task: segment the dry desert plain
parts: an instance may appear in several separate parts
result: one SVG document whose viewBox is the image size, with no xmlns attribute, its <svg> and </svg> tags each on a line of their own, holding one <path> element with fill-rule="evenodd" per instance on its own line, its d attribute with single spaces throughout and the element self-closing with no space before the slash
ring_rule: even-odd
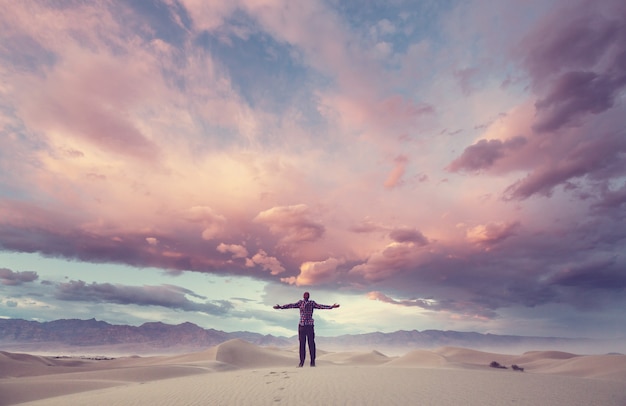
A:
<svg viewBox="0 0 626 406">
<path fill-rule="evenodd" d="M 170 405 L 426 405 L 511 405 L 626 406 L 626 355 L 578 355 L 555 351 L 535 351 L 517 355 L 490 353 L 461 348 L 445 347 L 433 350 L 413 350 L 402 356 L 389 357 L 379 352 L 318 352 L 317 367 L 296 368 L 298 350 L 260 347 L 239 340 L 231 340 L 202 352 L 177 355 L 140 357 L 134 356 L 103 359 L 33 355 L 0 351 L 0 406 L 20 404 L 53 406 Z M 489 367 L 492 360 L 509 368 L 503 369 Z M 512 364 L 524 368 L 524 372 L 512 370 Z"/>
</svg>

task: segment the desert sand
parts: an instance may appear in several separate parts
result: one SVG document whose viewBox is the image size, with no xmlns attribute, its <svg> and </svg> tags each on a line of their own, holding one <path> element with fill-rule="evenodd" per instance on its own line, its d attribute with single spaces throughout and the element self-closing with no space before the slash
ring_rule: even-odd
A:
<svg viewBox="0 0 626 406">
<path fill-rule="evenodd" d="M 517 355 L 496 354 L 460 348 L 445 347 L 433 350 L 413 350 L 402 356 L 390 357 L 378 352 L 318 352 L 317 367 L 295 368 L 298 361 L 297 350 L 259 347 L 240 340 L 232 340 L 202 352 L 169 356 L 139 357 L 135 356 L 110 359 L 89 359 L 78 357 L 58 357 L 0 352 L 0 406 L 19 404 L 30 405 L 79 405 L 100 406 L 123 405 L 244 405 L 403 405 L 408 404 L 431 405 L 585 405 L 626 406 L 626 355 L 578 355 L 555 351 L 538 351 Z M 503 369 L 488 367 L 493 360 L 509 368 Z M 511 368 L 514 364 L 525 369 L 522 373 Z"/>
</svg>

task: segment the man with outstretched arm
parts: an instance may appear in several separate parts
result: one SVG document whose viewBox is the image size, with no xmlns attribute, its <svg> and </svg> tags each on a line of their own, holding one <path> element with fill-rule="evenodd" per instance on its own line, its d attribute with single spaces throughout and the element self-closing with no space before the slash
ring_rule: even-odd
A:
<svg viewBox="0 0 626 406">
<path fill-rule="evenodd" d="M 308 341 L 310 356 L 311 359 L 310 364 L 311 367 L 315 367 L 316 351 L 314 336 L 314 320 L 312 316 L 314 309 L 331 309 L 340 307 L 340 304 L 326 305 L 317 304 L 314 300 L 309 300 L 310 295 L 309 292 L 304 292 L 303 299 L 295 303 L 283 305 L 275 305 L 273 309 L 283 309 L 300 308 L 300 320 L 298 330 L 300 349 L 300 362 L 298 367 L 302 367 L 306 358 L 305 351 L 306 342 Z"/>
</svg>

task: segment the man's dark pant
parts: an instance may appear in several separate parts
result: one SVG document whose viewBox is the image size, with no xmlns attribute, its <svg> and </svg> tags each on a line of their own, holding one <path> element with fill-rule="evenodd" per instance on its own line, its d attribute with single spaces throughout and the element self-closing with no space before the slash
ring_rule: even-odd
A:
<svg viewBox="0 0 626 406">
<path fill-rule="evenodd" d="M 313 325 L 307 325 L 303 326 L 299 325 L 298 332 L 299 332 L 300 354 L 300 364 L 304 363 L 306 356 L 305 351 L 306 341 L 308 340 L 311 362 L 313 364 L 315 363 L 316 355 L 316 348 L 314 339 L 315 335 Z"/>
</svg>

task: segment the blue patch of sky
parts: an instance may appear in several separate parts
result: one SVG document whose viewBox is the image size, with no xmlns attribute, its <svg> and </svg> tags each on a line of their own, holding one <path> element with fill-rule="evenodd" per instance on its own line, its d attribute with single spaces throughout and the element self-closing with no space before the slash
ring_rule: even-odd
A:
<svg viewBox="0 0 626 406">
<path fill-rule="evenodd" d="M 225 26 L 243 26 L 247 35 L 239 35 L 227 30 L 217 33 L 205 31 L 197 36 L 194 45 L 210 53 L 214 61 L 218 63 L 229 77 L 233 88 L 252 109 L 259 109 L 280 116 L 288 112 L 299 111 L 300 124 L 315 131 L 322 131 L 324 121 L 317 108 L 317 103 L 313 91 L 330 85 L 330 81 L 321 74 L 305 65 L 297 48 L 287 43 L 278 41 L 268 34 L 260 30 L 252 20 L 241 12 L 236 12 L 231 19 L 225 22 Z"/>
<path fill-rule="evenodd" d="M 401 72 L 404 68 L 402 62 L 402 57 L 407 54 L 410 48 L 423 43 L 430 52 L 437 53 L 439 49 L 444 49 L 448 40 L 443 25 L 444 17 L 459 4 L 458 0 L 390 1 L 384 0 L 328 0 L 329 4 L 357 35 L 361 36 L 364 47 L 372 47 L 385 41 L 391 48 L 391 53 L 387 59 L 380 61 L 388 72 Z M 394 88 L 393 92 L 412 98 L 418 103 L 422 100 L 414 94 L 416 83 L 411 86 L 404 86 L 400 88 Z M 422 81 L 428 83 L 437 75 L 438 70 L 434 67 L 427 72 L 421 72 Z"/>
<path fill-rule="evenodd" d="M 353 29 L 357 28 L 368 31 L 368 35 L 381 34 L 383 38 L 393 43 L 394 51 L 400 53 L 406 52 L 410 45 L 426 40 L 435 45 L 440 45 L 446 41 L 440 27 L 442 17 L 458 4 L 458 0 L 416 1 L 412 0 L 402 1 L 372 0 L 368 1 L 354 0 L 342 1 L 334 0 L 329 3 L 338 13 Z M 384 32 L 378 24 L 386 20 L 392 25 L 393 31 Z"/>
<path fill-rule="evenodd" d="M 160 0 L 147 0 L 139 1 L 127 0 L 126 5 L 137 13 L 133 18 L 140 17 L 140 21 L 150 27 L 151 33 L 154 37 L 178 47 L 182 47 L 186 43 L 192 23 L 191 19 L 185 8 L 179 1 L 175 1 L 170 4 Z M 123 19 L 123 14 L 119 16 Z"/>
<path fill-rule="evenodd" d="M 284 109 L 290 102 L 290 97 L 300 91 L 300 85 L 307 80 L 307 68 L 300 64 L 294 54 L 295 50 L 287 44 L 277 42 L 271 36 L 258 31 L 244 38 L 232 34 L 226 42 L 221 36 L 205 32 L 198 37 L 197 44 L 207 49 L 213 57 L 228 73 L 234 88 L 246 101 L 253 108 L 264 108 L 269 110 Z"/>
</svg>

